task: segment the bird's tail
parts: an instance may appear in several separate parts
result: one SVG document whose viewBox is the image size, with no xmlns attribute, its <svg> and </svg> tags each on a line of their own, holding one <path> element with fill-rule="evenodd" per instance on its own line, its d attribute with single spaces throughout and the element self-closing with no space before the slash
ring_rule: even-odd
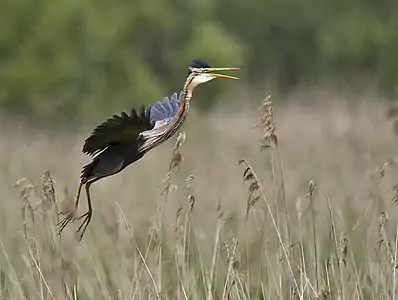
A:
<svg viewBox="0 0 398 300">
<path fill-rule="evenodd" d="M 93 161 L 83 167 L 80 178 L 81 178 L 81 184 L 84 184 L 94 176 L 93 171 L 94 168 L 97 163 L 97 161 L 95 158 Z"/>
</svg>

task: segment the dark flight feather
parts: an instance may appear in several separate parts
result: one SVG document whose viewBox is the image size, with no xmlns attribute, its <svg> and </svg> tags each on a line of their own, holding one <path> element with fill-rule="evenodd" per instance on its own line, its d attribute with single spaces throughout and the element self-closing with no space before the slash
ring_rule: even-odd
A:
<svg viewBox="0 0 398 300">
<path fill-rule="evenodd" d="M 114 115 L 96 127 L 91 134 L 85 141 L 82 151 L 86 154 L 93 156 L 105 149 L 113 144 L 127 140 L 136 139 L 142 131 L 153 129 L 154 123 L 150 117 L 150 107 L 147 109 L 142 105 L 138 114 L 135 108 L 131 109 L 130 114 L 123 112 L 119 115 Z"/>
</svg>

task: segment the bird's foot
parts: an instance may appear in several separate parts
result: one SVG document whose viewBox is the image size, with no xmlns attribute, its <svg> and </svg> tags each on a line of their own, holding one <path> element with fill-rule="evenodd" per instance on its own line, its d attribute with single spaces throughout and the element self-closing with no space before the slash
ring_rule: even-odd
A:
<svg viewBox="0 0 398 300">
<path fill-rule="evenodd" d="M 74 218 L 74 220 L 78 220 L 83 219 L 83 220 L 77 231 L 78 234 L 80 231 L 79 240 L 80 241 L 81 241 L 89 224 L 91 221 L 92 211 L 88 211 L 88 212 L 78 217 Z"/>
<path fill-rule="evenodd" d="M 60 227 L 59 228 L 58 235 L 60 235 L 63 230 L 68 224 L 72 219 L 74 219 L 75 214 L 75 210 L 72 211 L 68 213 L 61 212 L 57 214 L 60 215 L 67 215 L 56 225 Z"/>
</svg>

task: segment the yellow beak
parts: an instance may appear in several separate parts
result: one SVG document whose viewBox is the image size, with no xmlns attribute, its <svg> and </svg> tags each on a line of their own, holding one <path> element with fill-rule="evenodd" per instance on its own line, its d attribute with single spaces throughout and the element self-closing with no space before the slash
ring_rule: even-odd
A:
<svg viewBox="0 0 398 300">
<path fill-rule="evenodd" d="M 234 79 L 238 80 L 240 78 L 233 76 L 220 74 L 214 73 L 210 73 L 211 75 L 219 78 Z"/>
<path fill-rule="evenodd" d="M 227 75 L 215 73 L 212 72 L 219 71 L 224 71 L 235 70 L 239 70 L 239 68 L 206 68 L 202 70 L 204 70 L 209 74 L 216 77 L 220 78 L 233 79 L 239 79 L 238 77 Z"/>
</svg>

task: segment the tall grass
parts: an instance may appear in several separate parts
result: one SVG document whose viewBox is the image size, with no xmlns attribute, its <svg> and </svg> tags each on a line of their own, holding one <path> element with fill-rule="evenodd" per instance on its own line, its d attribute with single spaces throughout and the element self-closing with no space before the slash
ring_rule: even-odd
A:
<svg viewBox="0 0 398 300">
<path fill-rule="evenodd" d="M 79 169 L 85 159 L 80 153 L 81 135 L 64 133 L 59 138 L 17 128 L 4 134 L 8 143 L 0 147 L 1 183 L 2 188 L 0 239 L 0 299 L 288 299 L 396 299 L 397 287 L 396 274 L 398 246 L 397 199 L 396 143 L 390 120 L 385 116 L 386 107 L 368 103 L 339 101 L 314 103 L 309 107 L 302 103 L 275 107 L 268 96 L 258 113 L 240 113 L 226 116 L 219 113 L 197 122 L 195 113 L 173 146 L 172 142 L 154 151 L 122 174 L 105 180 L 93 189 L 94 215 L 86 235 L 79 244 L 75 237 L 76 224 L 69 225 L 61 236 L 57 236 L 58 210 L 72 200 L 68 187 L 75 187 Z"/>
</svg>

